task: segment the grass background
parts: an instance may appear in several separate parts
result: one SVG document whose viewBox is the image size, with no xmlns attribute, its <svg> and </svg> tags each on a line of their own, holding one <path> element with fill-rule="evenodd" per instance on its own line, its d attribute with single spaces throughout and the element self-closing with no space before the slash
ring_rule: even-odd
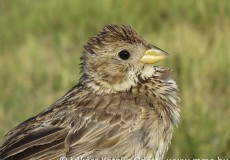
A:
<svg viewBox="0 0 230 160">
<path fill-rule="evenodd" d="M 148 0 L 144 1 L 116 0 L 87 1 L 83 0 L 41 0 L 37 1 L 25 0 L 0 0 L 0 7 L 0 123 L 0 139 L 14 126 L 46 108 L 59 98 L 78 82 L 79 74 L 79 58 L 82 50 L 82 46 L 88 38 L 98 32 L 105 24 L 114 23 L 122 23 L 131 25 L 149 41 L 172 54 L 163 64 L 172 68 L 176 71 L 176 79 L 181 90 L 181 111 L 182 117 L 181 122 L 175 134 L 167 156 L 169 158 L 218 158 L 230 158 L 230 50 L 230 1 L 226 0 Z"/>
</svg>

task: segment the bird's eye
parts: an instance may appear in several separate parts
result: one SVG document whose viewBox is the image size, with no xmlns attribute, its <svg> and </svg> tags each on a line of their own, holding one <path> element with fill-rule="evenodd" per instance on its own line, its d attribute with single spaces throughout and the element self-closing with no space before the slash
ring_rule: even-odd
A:
<svg viewBox="0 0 230 160">
<path fill-rule="evenodd" d="M 126 60 L 129 59 L 130 55 L 130 53 L 128 51 L 124 50 L 120 51 L 118 54 L 119 58 L 124 59 L 122 60 Z"/>
</svg>

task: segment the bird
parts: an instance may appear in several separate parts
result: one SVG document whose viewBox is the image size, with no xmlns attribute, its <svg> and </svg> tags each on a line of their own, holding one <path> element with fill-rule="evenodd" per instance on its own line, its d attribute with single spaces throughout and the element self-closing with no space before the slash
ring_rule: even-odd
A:
<svg viewBox="0 0 230 160">
<path fill-rule="evenodd" d="M 174 130 L 178 125 L 180 121 L 179 89 L 174 79 L 174 72 L 172 69 L 155 64 L 169 56 L 169 54 L 163 50 L 148 42 L 129 25 L 121 24 L 109 24 L 104 26 L 100 32 L 90 38 L 83 47 L 80 66 L 81 72 L 81 77 L 76 85 L 60 98 L 42 112 L 23 122 L 14 128 L 5 135 L 0 150 L 0 159 L 5 160 L 40 160 L 71 159 L 75 158 L 88 159 L 103 159 L 121 158 L 125 159 L 144 158 L 154 158 L 159 160 L 163 159 L 168 149 L 172 139 Z"/>
</svg>

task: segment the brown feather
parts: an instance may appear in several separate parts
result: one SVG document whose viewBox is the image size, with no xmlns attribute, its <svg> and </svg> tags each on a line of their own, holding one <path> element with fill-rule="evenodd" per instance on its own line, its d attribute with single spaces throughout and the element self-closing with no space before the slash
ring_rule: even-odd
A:
<svg viewBox="0 0 230 160">
<path fill-rule="evenodd" d="M 63 156 L 71 158 L 81 157 L 98 158 L 104 157 L 109 158 L 118 158 L 122 157 L 129 158 L 139 157 L 163 159 L 164 154 L 167 150 L 171 140 L 174 126 L 178 124 L 179 120 L 179 108 L 177 104 L 179 100 L 178 94 L 178 89 L 173 79 L 171 70 L 161 67 L 156 67 L 148 65 L 144 65 L 139 62 L 140 56 L 148 49 L 156 47 L 147 43 L 139 34 L 129 26 L 121 25 L 108 25 L 97 35 L 88 41 L 85 47 L 85 51 L 82 57 L 82 67 L 83 75 L 78 85 L 74 87 L 61 98 L 44 111 L 22 123 L 10 131 L 5 137 L 2 145 L 0 148 L 0 159 L 37 159 L 58 159 Z M 121 60 L 117 55 L 122 50 L 127 50 L 132 54 L 130 60 Z"/>
</svg>

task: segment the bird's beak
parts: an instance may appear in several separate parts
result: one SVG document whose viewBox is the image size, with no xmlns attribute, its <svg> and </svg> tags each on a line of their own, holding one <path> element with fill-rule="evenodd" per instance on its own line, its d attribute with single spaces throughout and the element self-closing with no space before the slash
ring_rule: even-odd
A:
<svg viewBox="0 0 230 160">
<path fill-rule="evenodd" d="M 156 48 L 152 48 L 154 49 L 150 49 L 145 52 L 143 57 L 139 60 L 143 63 L 146 64 L 154 64 L 166 58 L 169 54 L 160 49 Z"/>
</svg>

